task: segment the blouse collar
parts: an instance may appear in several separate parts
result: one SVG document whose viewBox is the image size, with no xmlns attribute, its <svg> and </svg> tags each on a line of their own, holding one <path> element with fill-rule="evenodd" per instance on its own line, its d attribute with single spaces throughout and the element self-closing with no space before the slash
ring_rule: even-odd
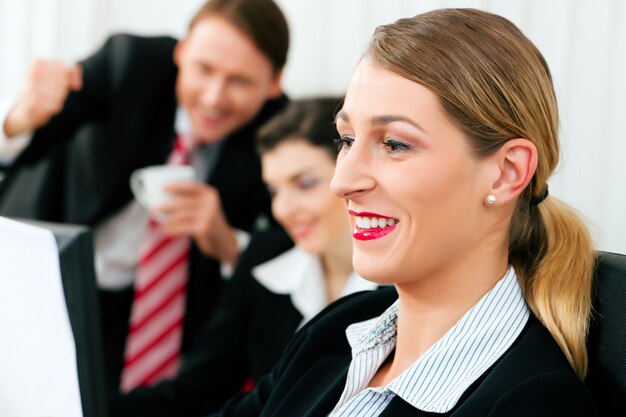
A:
<svg viewBox="0 0 626 417">
<path fill-rule="evenodd" d="M 509 267 L 503 278 L 468 311 L 445 335 L 425 352 L 404 372 L 384 387 L 416 408 L 427 412 L 444 413 L 452 409 L 469 386 L 473 383 L 497 361 L 514 342 L 522 331 L 529 317 L 530 313 L 513 268 Z M 397 335 L 398 302 L 397 301 L 379 317 L 351 325 L 346 329 L 346 335 L 352 350 L 353 359 L 349 371 L 346 386 L 336 410 L 345 404 L 357 394 L 365 389 L 378 368 L 395 347 Z"/>
<path fill-rule="evenodd" d="M 320 258 L 297 247 L 295 247 L 268 261 L 253 268 L 252 273 L 256 280 L 269 290 L 277 294 L 290 295 L 293 305 L 303 315 L 303 320 L 300 326 L 309 320 L 328 305 L 327 295 L 322 264 Z M 347 281 L 341 296 L 347 295 L 355 292 L 375 289 L 378 285 L 360 277 L 357 273 L 352 272 Z"/>
</svg>

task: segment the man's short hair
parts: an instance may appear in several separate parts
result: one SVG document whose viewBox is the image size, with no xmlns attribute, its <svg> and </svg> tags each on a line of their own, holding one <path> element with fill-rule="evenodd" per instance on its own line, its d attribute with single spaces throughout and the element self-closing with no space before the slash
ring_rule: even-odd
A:
<svg viewBox="0 0 626 417">
<path fill-rule="evenodd" d="M 289 32 L 287 22 L 282 12 L 272 0 L 209 0 L 196 12 L 189 25 L 189 32 L 200 21 L 205 18 L 214 15 L 224 18 L 251 38 L 260 51 L 271 61 L 275 71 L 281 70 L 286 62 L 289 43 Z"/>
</svg>

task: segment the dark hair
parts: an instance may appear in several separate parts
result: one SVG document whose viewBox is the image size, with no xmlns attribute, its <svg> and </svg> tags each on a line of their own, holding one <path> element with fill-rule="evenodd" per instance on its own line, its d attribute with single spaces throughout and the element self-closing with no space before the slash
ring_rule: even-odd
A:
<svg viewBox="0 0 626 417">
<path fill-rule="evenodd" d="M 278 6 L 271 0 L 209 0 L 196 12 L 189 25 L 189 32 L 201 20 L 212 15 L 220 16 L 228 21 L 251 38 L 260 51 L 268 57 L 276 71 L 282 70 L 286 62 L 289 43 L 289 33 L 287 21 Z"/>
<path fill-rule="evenodd" d="M 337 155 L 338 149 L 332 140 L 338 136 L 334 121 L 336 112 L 341 104 L 343 97 L 324 97 L 322 98 L 312 98 L 293 101 L 283 110 L 262 126 L 257 135 L 257 147 L 260 154 L 271 150 L 284 141 L 298 139 L 305 140 L 312 145 L 325 148 L 334 159 Z"/>
</svg>

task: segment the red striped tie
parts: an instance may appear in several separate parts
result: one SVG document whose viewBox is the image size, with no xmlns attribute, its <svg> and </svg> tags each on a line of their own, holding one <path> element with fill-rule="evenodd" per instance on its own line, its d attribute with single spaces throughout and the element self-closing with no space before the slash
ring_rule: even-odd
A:
<svg viewBox="0 0 626 417">
<path fill-rule="evenodd" d="M 135 291 L 120 387 L 124 393 L 140 386 L 153 384 L 163 379 L 176 376 L 178 369 L 184 314 L 190 239 L 185 237 L 172 238 L 164 236 L 160 224 L 151 219 L 148 223 L 148 229 L 142 245 L 136 274 Z M 183 137 L 179 136 L 167 163 L 181 165 L 188 164 L 188 152 Z"/>
</svg>

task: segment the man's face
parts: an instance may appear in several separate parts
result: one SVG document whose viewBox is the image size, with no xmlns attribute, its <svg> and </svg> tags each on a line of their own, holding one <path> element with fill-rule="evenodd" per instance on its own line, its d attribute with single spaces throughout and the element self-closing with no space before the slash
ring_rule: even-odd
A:
<svg viewBox="0 0 626 417">
<path fill-rule="evenodd" d="M 210 16 L 197 22 L 185 39 L 181 40 L 175 49 L 174 58 L 179 70 L 176 87 L 178 103 L 187 110 L 191 119 L 194 136 L 199 143 L 214 143 L 224 138 L 254 118 L 266 100 L 280 96 L 280 72 L 275 71 L 268 57 L 261 52 L 249 37 L 226 20 L 218 16 Z"/>
</svg>

